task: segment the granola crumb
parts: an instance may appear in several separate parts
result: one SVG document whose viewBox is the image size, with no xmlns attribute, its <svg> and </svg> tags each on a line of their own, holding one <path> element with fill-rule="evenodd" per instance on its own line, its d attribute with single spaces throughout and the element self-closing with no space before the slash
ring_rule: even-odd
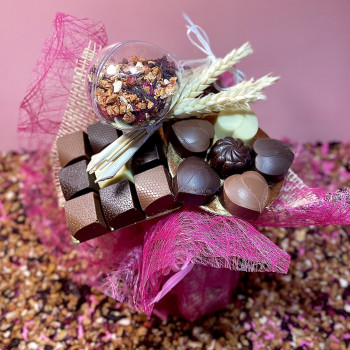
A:
<svg viewBox="0 0 350 350">
<path fill-rule="evenodd" d="M 134 115 L 132 113 L 128 112 L 125 115 L 124 113 L 123 121 L 128 124 L 132 124 L 135 120 L 136 119 Z"/>
<path fill-rule="evenodd" d="M 290 239 L 286 250 L 292 257 L 287 279 L 276 273 L 243 273 L 239 286 L 232 296 L 232 301 L 225 309 L 211 313 L 192 323 L 178 316 L 170 316 L 166 323 L 154 315 L 149 318 L 114 300 L 82 282 L 73 282 L 71 269 L 86 268 L 75 252 L 58 253 L 57 250 L 49 251 L 36 228 L 38 223 L 32 221 L 27 215 L 20 190 L 26 183 L 21 171 L 40 157 L 49 158 L 47 154 L 28 153 L 18 154 L 1 152 L 0 157 L 0 200 L 3 205 L 0 238 L 0 255 L 1 259 L 0 278 L 0 302 L 2 313 L 0 320 L 0 344 L 3 349 L 28 349 L 35 346 L 39 349 L 105 349 L 109 350 L 118 349 L 243 349 L 348 349 L 350 345 L 350 314 L 345 311 L 350 303 L 350 226 L 307 226 L 305 240 L 299 242 L 296 238 L 305 227 L 265 229 L 261 232 L 279 246 L 283 240 Z M 295 145 L 301 159 L 295 163 L 294 171 L 310 186 L 323 188 L 329 191 L 350 186 L 350 142 L 334 146 L 327 143 L 312 143 Z M 40 170 L 40 175 L 45 177 L 41 188 L 40 208 L 47 213 L 47 220 L 57 216 L 57 204 L 53 191 L 49 159 Z M 334 165 L 328 173 L 326 163 L 331 161 Z M 33 205 L 32 200 L 26 207 L 29 212 Z"/>
</svg>

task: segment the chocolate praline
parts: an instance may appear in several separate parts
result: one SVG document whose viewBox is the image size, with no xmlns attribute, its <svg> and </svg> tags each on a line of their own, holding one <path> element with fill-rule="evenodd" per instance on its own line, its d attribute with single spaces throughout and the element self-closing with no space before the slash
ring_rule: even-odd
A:
<svg viewBox="0 0 350 350">
<path fill-rule="evenodd" d="M 198 206 L 210 203 L 214 198 L 220 187 L 220 179 L 218 175 L 205 161 L 200 158 L 192 156 L 193 157 L 186 158 L 179 166 L 175 178 L 173 179 L 175 199 L 180 202 Z"/>
<path fill-rule="evenodd" d="M 215 133 L 213 125 L 209 121 L 205 120 L 195 119 L 189 119 L 187 120 L 179 121 L 173 124 L 171 127 L 170 139 L 175 149 L 179 154 L 180 156 L 184 158 L 192 156 L 204 157 L 211 144 L 213 138 Z"/>
<path fill-rule="evenodd" d="M 263 176 L 254 171 L 248 171 L 242 174 L 236 174 L 229 177 L 224 181 L 223 190 L 224 207 L 233 215 L 248 220 L 256 220 L 266 206 L 268 202 L 270 191 L 267 183 Z"/>
<path fill-rule="evenodd" d="M 256 153 L 255 163 L 255 167 L 265 178 L 269 182 L 278 182 L 284 178 L 289 169 L 293 162 L 294 158 L 294 154 L 289 148 L 289 147 L 279 140 L 267 138 L 262 138 L 255 141 L 253 145 L 254 152 Z"/>
<path fill-rule="evenodd" d="M 244 144 L 243 140 L 230 137 L 224 137 L 226 138 L 217 140 L 211 149 L 209 154 L 209 158 L 208 162 L 215 170 L 219 174 L 221 178 L 226 178 L 231 175 L 241 173 L 247 170 L 251 165 L 252 158 L 250 148 Z"/>
</svg>

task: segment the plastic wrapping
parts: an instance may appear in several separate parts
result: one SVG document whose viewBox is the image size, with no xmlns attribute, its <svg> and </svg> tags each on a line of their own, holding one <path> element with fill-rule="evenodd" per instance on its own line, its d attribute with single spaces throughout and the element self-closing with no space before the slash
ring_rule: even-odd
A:
<svg viewBox="0 0 350 350">
<path fill-rule="evenodd" d="M 86 88 L 92 108 L 102 121 L 108 123 L 121 130 L 133 130 L 139 128 L 151 126 L 159 121 L 168 112 L 174 96 L 179 88 L 179 77 L 182 70 L 175 58 L 169 53 L 151 43 L 140 41 L 127 41 L 108 46 L 95 55 L 88 70 Z"/>
</svg>

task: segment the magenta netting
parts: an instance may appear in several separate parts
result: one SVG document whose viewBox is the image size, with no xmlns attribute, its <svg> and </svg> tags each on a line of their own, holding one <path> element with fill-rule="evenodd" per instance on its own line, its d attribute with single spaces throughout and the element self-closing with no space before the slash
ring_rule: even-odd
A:
<svg viewBox="0 0 350 350">
<path fill-rule="evenodd" d="M 54 30 L 44 45 L 41 57 L 34 70 L 32 83 L 22 103 L 18 129 L 23 147 L 37 151 L 28 153 L 27 161 L 22 168 L 23 182 L 22 189 L 23 201 L 27 213 L 41 240 L 57 258 L 59 263 L 66 265 L 72 280 L 100 287 L 103 292 L 112 297 L 150 315 L 155 307 L 159 315 L 165 316 L 169 313 L 179 313 L 192 320 L 226 305 L 237 285 L 239 271 L 253 271 L 287 273 L 290 260 L 290 256 L 257 230 L 258 226 L 274 226 L 289 227 L 300 225 L 350 224 L 350 189 L 331 193 L 323 190 L 306 187 L 294 173 L 289 173 L 278 199 L 260 217 L 258 221 L 251 223 L 236 218 L 214 215 L 195 208 L 187 207 L 161 218 L 120 230 L 76 246 L 72 244 L 62 208 L 58 207 L 48 159 L 48 154 L 57 133 L 67 102 L 75 64 L 90 40 L 102 46 L 106 45 L 107 37 L 103 25 L 93 23 L 86 19 L 81 20 L 59 13 L 53 23 Z M 302 166 L 303 158 L 299 155 L 294 162 L 295 169 Z"/>
<path fill-rule="evenodd" d="M 87 19 L 77 19 L 71 16 L 60 13 L 59 12 L 54 19 L 52 33 L 44 43 L 41 54 L 34 68 L 32 76 L 32 81 L 22 102 L 20 108 L 20 113 L 18 125 L 18 131 L 20 135 L 20 145 L 27 149 L 50 149 L 55 139 L 67 102 L 73 77 L 73 69 L 75 68 L 77 59 L 81 56 L 83 50 L 87 47 L 90 40 L 101 46 L 106 46 L 107 42 L 107 35 L 104 26 L 100 23 L 96 24 Z"/>
</svg>

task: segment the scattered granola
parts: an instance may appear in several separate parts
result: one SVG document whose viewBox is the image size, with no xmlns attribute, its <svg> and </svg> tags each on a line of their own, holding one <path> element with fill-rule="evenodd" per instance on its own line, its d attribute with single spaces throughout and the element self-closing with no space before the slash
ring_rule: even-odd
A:
<svg viewBox="0 0 350 350">
<path fill-rule="evenodd" d="M 284 228 L 267 228 L 262 231 L 279 246 L 283 245 L 292 258 L 288 275 L 269 273 L 245 273 L 227 308 L 211 313 L 192 323 L 174 315 L 164 322 L 154 315 L 151 319 L 104 295 L 100 291 L 71 278 L 79 272 L 90 270 L 77 251 L 63 252 L 56 247 L 50 250 L 43 243 L 55 245 L 52 234 L 62 226 L 61 215 L 57 208 L 49 161 L 43 165 L 42 159 L 48 155 L 36 153 L 15 154 L 1 152 L 0 157 L 0 253 L 0 303 L 1 307 L 0 330 L 0 349 L 84 349 L 88 350 L 117 349 L 181 349 L 185 350 L 204 349 L 222 350 L 237 349 L 350 349 L 350 311 L 350 227 L 339 226 Z M 293 144 L 293 149 L 298 149 L 299 159 L 294 165 L 299 176 L 309 184 L 332 190 L 350 186 L 350 143 Z M 24 197 L 19 193 L 20 189 L 29 193 Z M 30 178 L 35 176 L 35 184 Z M 33 210 L 38 219 L 33 218 Z M 192 300 L 190 294 L 186 300 Z"/>
<path fill-rule="evenodd" d="M 174 94 L 178 87 L 178 83 L 175 64 L 169 61 L 166 56 L 156 59 L 150 60 L 143 57 L 132 56 L 129 60 L 124 58 L 118 63 L 108 61 L 102 69 L 97 81 L 96 92 L 96 102 L 101 116 L 108 122 L 118 128 L 124 125 L 126 129 L 132 126 L 144 126 L 156 121 L 168 107 L 170 103 L 169 98 Z M 92 82 L 96 73 L 96 67 L 91 67 L 89 74 L 89 81 Z"/>
</svg>

